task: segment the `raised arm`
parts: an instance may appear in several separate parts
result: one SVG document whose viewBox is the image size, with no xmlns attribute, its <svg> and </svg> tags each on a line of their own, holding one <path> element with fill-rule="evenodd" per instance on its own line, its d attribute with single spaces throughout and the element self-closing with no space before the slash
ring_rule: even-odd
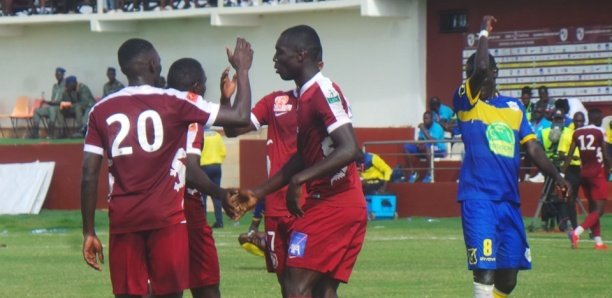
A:
<svg viewBox="0 0 612 298">
<path fill-rule="evenodd" d="M 221 106 L 231 107 L 231 97 L 234 93 L 236 89 L 237 79 L 237 74 L 234 74 L 231 80 L 229 77 L 229 67 L 223 71 L 220 81 L 220 85 L 221 95 L 220 102 Z M 256 130 L 255 125 L 249 120 L 249 125 L 245 126 L 227 126 L 223 127 L 225 135 L 228 137 L 236 137 L 243 134 Z"/>
<path fill-rule="evenodd" d="M 473 67 L 475 68 L 472 74 L 469 79 L 470 92 L 474 97 L 480 90 L 489 70 L 489 57 L 488 38 L 488 34 L 493 30 L 492 23 L 497 21 L 493 16 L 487 15 L 483 17 L 481 25 L 481 29 Z"/>
<path fill-rule="evenodd" d="M 95 154 L 85 152 L 83 159 L 81 185 L 81 207 L 83 231 L 83 238 L 84 236 L 82 251 L 84 259 L 89 266 L 99 271 L 103 270 L 97 260 L 104 262 L 103 250 L 102 245 L 95 231 L 95 213 L 97 198 L 98 179 L 102 160 L 102 156 Z"/>
<path fill-rule="evenodd" d="M 238 38 L 233 53 L 230 49 L 226 49 L 228 60 L 236 72 L 236 78 L 237 90 L 235 99 L 233 105 L 221 105 L 219 112 L 215 121 L 214 125 L 219 126 L 244 126 L 249 125 L 250 121 L 251 97 L 250 82 L 248 73 L 252 63 L 253 55 L 253 51 L 249 42 L 242 38 Z"/>
</svg>

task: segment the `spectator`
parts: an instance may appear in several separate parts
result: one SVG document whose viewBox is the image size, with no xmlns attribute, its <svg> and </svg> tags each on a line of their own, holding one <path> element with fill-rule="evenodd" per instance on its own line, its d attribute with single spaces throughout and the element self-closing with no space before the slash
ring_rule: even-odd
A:
<svg viewBox="0 0 612 298">
<path fill-rule="evenodd" d="M 579 150 L 575 150 L 565 173 L 566 180 L 570 183 L 571 189 L 571 193 L 568 194 L 567 213 L 573 230 L 578 226 L 577 221 L 577 217 L 575 205 L 580 185 L 580 168 L 581 164 Z M 573 134 L 575 130 L 584 126 L 585 124 L 585 115 L 581 112 L 574 113 L 573 121 L 573 125 L 564 128 L 561 138 L 559 142 L 558 151 L 559 160 L 565 160 L 571 146 Z M 560 230 L 561 228 L 564 223 L 560 223 Z"/>
<path fill-rule="evenodd" d="M 49 101 L 42 99 L 45 105 L 34 111 L 32 132 L 31 133 L 30 138 L 39 138 L 39 125 L 42 118 L 47 118 L 47 137 L 51 138 L 55 137 L 55 128 L 59 114 L 60 104 L 65 87 L 65 83 L 64 79 L 65 69 L 61 67 L 57 67 L 55 71 L 55 77 L 57 81 L 52 88 L 51 98 Z"/>
<path fill-rule="evenodd" d="M 444 129 L 446 131 L 452 132 L 453 122 L 453 117 L 454 113 L 452 109 L 448 106 L 442 104 L 437 96 L 432 96 L 429 101 L 429 108 L 432 113 L 432 117 L 434 121 L 441 125 Z"/>
<path fill-rule="evenodd" d="M 537 139 L 542 145 L 547 158 L 555 164 L 558 165 L 559 159 L 558 161 L 557 151 L 560 139 L 562 134 L 565 127 L 565 115 L 561 109 L 557 109 L 552 113 L 553 121 L 550 126 L 551 127 L 544 128 L 536 132 Z M 540 173 L 528 179 L 528 181 L 534 183 L 543 183 L 545 179 L 544 175 Z"/>
<path fill-rule="evenodd" d="M 226 148 L 221 135 L 213 130 L 207 129 L 205 132 L 203 148 L 200 161 L 200 165 L 202 169 L 212 181 L 215 185 L 220 186 L 221 182 L 222 172 L 221 166 L 226 156 Z M 211 226 L 214 228 L 223 228 L 223 219 L 221 198 L 213 196 L 211 196 L 214 208 L 215 218 L 215 223 Z M 203 198 L 205 202 L 207 198 Z"/>
<path fill-rule="evenodd" d="M 426 159 L 428 166 L 431 162 L 431 150 L 433 147 L 434 153 L 434 157 L 444 157 L 446 153 L 445 143 L 427 143 L 425 144 L 405 144 L 404 149 L 407 154 L 407 161 L 411 172 L 409 176 L 409 182 L 414 183 L 418 178 L 418 172 L 413 170 L 412 161 L 415 156 L 422 157 Z M 431 111 L 426 111 L 423 115 L 423 123 L 419 124 L 419 131 L 417 140 L 444 140 L 444 131 L 441 125 L 434 121 L 433 120 Z M 429 169 L 421 182 L 425 183 L 432 183 L 431 170 Z"/>
<path fill-rule="evenodd" d="M 563 98 L 562 98 L 555 101 L 555 110 L 560 110 L 563 112 L 564 118 L 564 126 L 569 126 L 573 124 L 572 122 L 572 118 L 569 113 L 568 115 L 570 109 L 569 104 L 567 99 Z"/>
<path fill-rule="evenodd" d="M 377 154 L 366 152 L 363 157 L 360 176 L 362 183 L 363 192 L 366 195 L 385 192 L 387 183 L 391 180 L 392 168 Z"/>
<path fill-rule="evenodd" d="M 531 100 L 532 100 L 532 91 L 531 87 L 527 86 L 526 86 L 522 88 L 521 93 L 521 101 L 523 104 L 525 108 L 525 113 L 528 121 L 531 121 L 531 116 L 534 105 Z"/>
<path fill-rule="evenodd" d="M 531 118 L 530 125 L 535 134 L 538 135 L 542 129 L 549 127 L 550 127 L 551 123 L 549 120 L 544 117 L 545 113 L 545 103 L 541 102 L 537 102 L 532 112 L 532 116 Z"/>
<path fill-rule="evenodd" d="M 125 87 L 124 84 L 116 80 L 116 72 L 115 68 L 111 67 L 108 67 L 106 75 L 109 80 L 108 82 L 104 84 L 103 89 L 103 97 L 105 97 L 110 94 L 115 92 Z"/>
<path fill-rule="evenodd" d="M 549 89 L 545 86 L 543 85 L 538 88 L 539 99 L 538 102 L 541 102 L 544 107 L 544 117 L 550 120 L 554 107 L 554 101 L 550 100 L 548 90 Z"/>
<path fill-rule="evenodd" d="M 75 116 L 75 125 L 79 128 L 79 132 L 75 133 L 72 137 L 83 137 L 85 129 L 86 123 L 84 120 L 88 119 L 88 115 L 91 108 L 95 102 L 95 99 L 88 86 L 78 82 L 76 76 L 70 76 L 66 78 L 65 86 L 65 90 L 62 96 L 62 102 L 69 102 L 64 108 L 60 105 L 61 112 L 59 116 L 61 122 L 63 122 L 65 117 Z"/>
</svg>

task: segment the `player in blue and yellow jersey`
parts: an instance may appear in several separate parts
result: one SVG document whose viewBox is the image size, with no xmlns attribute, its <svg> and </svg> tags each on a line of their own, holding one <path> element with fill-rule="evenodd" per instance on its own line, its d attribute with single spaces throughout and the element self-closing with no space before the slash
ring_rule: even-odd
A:
<svg viewBox="0 0 612 298">
<path fill-rule="evenodd" d="M 454 97 L 454 109 L 458 116 L 459 124 L 465 146 L 465 156 L 461 169 L 458 191 L 458 200 L 461 204 L 462 222 L 467 254 L 468 268 L 473 271 L 474 281 L 474 297 L 506 297 L 516 286 L 518 270 L 531 268 L 531 258 L 520 210 L 520 198 L 518 188 L 519 165 L 520 161 L 519 145 L 523 145 L 533 161 L 544 173 L 554 178 L 559 189 L 567 189 L 568 185 L 545 155 L 534 134 L 526 118 L 523 104 L 517 99 L 499 95 L 494 88 L 497 70 L 494 58 L 489 55 L 487 37 L 492 28 L 492 22 L 497 20 L 491 16 L 484 16 L 477 51 L 466 63 L 467 79 L 457 91 Z"/>
</svg>

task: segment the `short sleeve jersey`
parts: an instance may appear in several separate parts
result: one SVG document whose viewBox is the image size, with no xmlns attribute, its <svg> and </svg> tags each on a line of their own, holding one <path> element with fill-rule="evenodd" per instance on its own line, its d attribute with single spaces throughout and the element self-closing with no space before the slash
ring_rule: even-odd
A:
<svg viewBox="0 0 612 298">
<path fill-rule="evenodd" d="M 451 121 L 454 113 L 452 109 L 448 106 L 440 103 L 439 112 L 431 111 L 434 115 L 434 120 L 439 122 L 441 120 L 447 121 Z"/>
<path fill-rule="evenodd" d="M 161 228 L 184 221 L 183 206 L 182 208 L 185 181 L 186 133 L 190 123 L 197 122 L 210 126 L 214 123 L 219 109 L 218 105 L 203 100 L 200 96 L 171 89 L 166 90 L 144 85 L 127 87 L 101 100 L 91 109 L 84 151 L 100 155 L 106 154 L 108 158 L 110 191 L 109 196 L 109 210 L 110 232 L 116 234 Z"/>
<path fill-rule="evenodd" d="M 594 125 L 588 125 L 577 129 L 576 129 L 573 135 L 572 140 L 580 154 L 581 162 L 581 167 L 580 176 L 585 177 L 593 178 L 601 175 L 605 175 L 603 152 L 605 136 L 605 132 L 601 128 Z"/>
<path fill-rule="evenodd" d="M 297 110 L 298 122 L 298 149 L 304 161 L 306 167 L 310 167 L 326 158 L 334 149 L 334 145 L 330 135 L 338 127 L 351 123 L 349 104 L 336 84 L 319 73 L 301 87 Z M 306 205 L 311 200 L 315 200 L 328 202 L 332 206 L 342 207 L 365 206 L 365 202 L 361 188 L 361 183 L 356 168 L 356 164 L 353 162 L 343 167 L 336 172 L 326 177 L 312 180 L 306 183 L 306 187 L 308 195 Z"/>
<path fill-rule="evenodd" d="M 454 109 L 458 116 L 459 126 L 462 133 L 462 139 L 465 145 L 465 157 L 461 167 L 458 190 L 458 200 L 486 200 L 520 202 L 518 187 L 518 179 L 520 158 L 519 145 L 536 138 L 525 116 L 524 108 L 518 99 L 502 96 L 498 96 L 487 101 L 480 100 L 479 94 L 474 95 L 470 94 L 469 79 L 459 87 L 454 96 Z"/>
<path fill-rule="evenodd" d="M 251 121 L 257 130 L 266 124 L 268 128 L 266 144 L 266 160 L 268 176 L 272 176 L 276 174 L 291 157 L 296 153 L 297 143 L 297 91 L 276 91 L 265 96 L 255 104 L 252 110 L 251 117 Z M 284 187 L 279 190 L 266 196 L 265 213 L 268 216 L 289 216 L 286 206 L 286 193 L 287 187 Z"/>
<path fill-rule="evenodd" d="M 185 198 L 184 207 L 185 216 L 189 227 L 203 227 L 207 225 L 205 213 L 204 202 L 202 198 L 202 194 L 196 189 L 187 187 L 184 197 Z M 200 124 L 196 123 L 192 123 L 189 127 L 187 134 L 186 151 L 187 155 L 195 155 L 199 158 L 201 154 L 204 141 L 204 127 Z"/>
</svg>

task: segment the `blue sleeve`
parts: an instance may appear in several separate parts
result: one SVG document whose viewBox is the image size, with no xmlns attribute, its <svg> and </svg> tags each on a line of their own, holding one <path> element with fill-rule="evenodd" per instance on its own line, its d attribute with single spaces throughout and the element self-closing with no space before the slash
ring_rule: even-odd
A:
<svg viewBox="0 0 612 298">
<path fill-rule="evenodd" d="M 445 105 L 441 105 L 440 108 L 440 119 L 445 119 L 443 120 L 450 121 L 452 118 L 454 113 L 452 109 L 449 107 Z"/>
</svg>

